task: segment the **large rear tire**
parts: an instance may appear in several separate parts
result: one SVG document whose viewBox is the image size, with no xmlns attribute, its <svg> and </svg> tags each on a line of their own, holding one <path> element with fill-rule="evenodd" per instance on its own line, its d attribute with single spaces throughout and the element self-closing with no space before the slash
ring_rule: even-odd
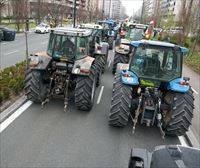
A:
<svg viewBox="0 0 200 168">
<path fill-rule="evenodd" d="M 112 50 L 113 48 L 114 37 L 108 37 L 108 39 L 109 49 Z"/>
<path fill-rule="evenodd" d="M 39 103 L 43 102 L 46 98 L 47 94 L 47 84 L 44 83 L 43 76 L 43 71 L 29 70 L 28 70 L 25 75 L 25 93 L 28 99 L 34 102 Z"/>
<path fill-rule="evenodd" d="M 117 53 L 115 53 L 113 64 L 113 66 L 112 73 L 115 74 L 116 72 L 118 62 L 119 63 L 128 63 L 128 56 L 126 55 L 121 54 Z"/>
<path fill-rule="evenodd" d="M 75 90 L 75 105 L 79 110 L 86 111 L 90 111 L 92 109 L 94 101 L 95 96 L 96 80 L 96 66 L 94 65 L 92 65 L 89 76 L 78 76 L 77 78 Z"/>
<path fill-rule="evenodd" d="M 188 130 L 192 120 L 193 116 L 194 103 L 194 99 L 193 95 L 192 90 L 190 90 L 186 93 L 176 93 L 170 92 L 166 94 L 165 99 L 166 103 L 171 104 L 172 108 L 170 109 L 172 110 L 167 113 L 163 123 L 163 128 L 166 134 L 173 136 L 181 136 L 185 134 Z"/>
<path fill-rule="evenodd" d="M 115 77 L 113 87 L 113 92 L 112 96 L 111 105 L 109 116 L 109 125 L 113 126 L 122 127 L 126 126 L 129 118 L 131 105 L 132 93 L 132 89 L 130 86 L 126 85 L 123 84 L 120 79 L 120 74 L 117 74 Z"/>
</svg>

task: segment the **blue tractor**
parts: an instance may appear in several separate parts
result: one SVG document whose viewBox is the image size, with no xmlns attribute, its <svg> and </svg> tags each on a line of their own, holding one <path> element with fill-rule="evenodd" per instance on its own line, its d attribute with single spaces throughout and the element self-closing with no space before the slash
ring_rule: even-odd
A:
<svg viewBox="0 0 200 168">
<path fill-rule="evenodd" d="M 189 84 L 189 77 L 182 77 L 182 73 L 183 55 L 187 54 L 189 50 L 187 48 L 181 47 L 171 43 L 147 40 L 142 40 L 138 41 L 132 41 L 131 44 L 133 48 L 131 52 L 131 56 L 128 64 L 119 63 L 117 66 L 117 71 L 115 75 L 113 87 L 113 91 L 109 116 L 109 124 L 113 126 L 123 127 L 123 126 L 127 125 L 129 116 L 133 122 L 133 134 L 138 121 L 142 124 L 146 124 L 146 126 L 157 125 L 159 128 L 164 139 L 165 134 L 173 136 L 180 136 L 185 134 L 191 124 L 192 118 L 193 117 L 194 101 L 193 93 Z"/>
<path fill-rule="evenodd" d="M 104 20 L 102 21 L 98 21 L 98 24 L 102 26 L 103 27 L 103 31 L 102 38 L 103 36 L 103 41 L 108 42 L 109 46 L 109 49 L 113 49 L 113 43 L 116 38 L 117 38 L 117 34 L 119 33 L 119 26 L 116 24 L 118 23 L 113 20 Z"/>
</svg>

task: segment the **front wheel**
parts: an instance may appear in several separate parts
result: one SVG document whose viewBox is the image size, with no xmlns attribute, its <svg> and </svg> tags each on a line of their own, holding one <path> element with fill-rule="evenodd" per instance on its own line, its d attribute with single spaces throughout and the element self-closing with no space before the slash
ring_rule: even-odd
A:
<svg viewBox="0 0 200 168">
<path fill-rule="evenodd" d="M 94 101 L 95 96 L 96 80 L 96 67 L 93 65 L 92 65 L 89 76 L 78 76 L 76 81 L 75 94 L 75 106 L 80 110 L 86 111 L 90 111 L 92 109 Z"/>
<path fill-rule="evenodd" d="M 194 103 L 194 99 L 193 95 L 192 90 L 190 90 L 186 93 L 180 93 L 168 92 L 165 96 L 165 102 L 172 105 L 171 110 L 167 112 L 164 118 L 163 119 L 163 128 L 166 134 L 173 136 L 181 136 L 185 134 L 191 124 L 192 119 L 193 115 Z"/>
<path fill-rule="evenodd" d="M 130 86 L 126 85 L 123 84 L 120 79 L 120 74 L 117 74 L 114 80 L 113 88 L 113 92 L 111 102 L 111 106 L 109 116 L 109 125 L 114 126 L 121 127 L 125 127 L 123 126 L 127 125 L 130 113 L 131 105 L 132 93 L 132 89 Z"/>
</svg>

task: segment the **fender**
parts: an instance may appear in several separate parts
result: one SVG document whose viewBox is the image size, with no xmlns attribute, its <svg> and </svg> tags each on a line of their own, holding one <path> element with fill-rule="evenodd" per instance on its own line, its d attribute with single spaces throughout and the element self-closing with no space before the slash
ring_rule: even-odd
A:
<svg viewBox="0 0 200 168">
<path fill-rule="evenodd" d="M 47 68 L 49 65 L 52 59 L 51 57 L 45 54 L 44 55 L 40 54 L 36 55 L 32 55 L 30 56 L 30 60 L 29 65 L 31 69 L 38 70 L 43 70 L 47 69 Z"/>
<path fill-rule="evenodd" d="M 139 85 L 139 81 L 137 76 L 132 72 L 128 70 L 125 70 L 121 71 L 121 80 L 123 84 L 130 85 L 135 85 L 133 86 Z"/>
<path fill-rule="evenodd" d="M 184 82 L 186 81 L 182 78 L 179 78 L 175 79 L 169 82 L 167 86 L 167 89 L 173 91 L 178 92 L 185 93 L 189 91 L 190 87 L 189 85 L 181 85 L 180 82 Z"/>
<path fill-rule="evenodd" d="M 109 50 L 109 44 L 105 42 L 102 42 L 100 43 L 100 46 L 98 46 L 95 48 L 95 54 L 98 54 L 98 55 L 107 55 L 108 54 L 108 50 Z M 99 47 L 99 48 L 98 48 Z"/>
<path fill-rule="evenodd" d="M 115 52 L 121 54 L 125 55 L 129 54 L 130 50 L 130 46 L 129 45 L 125 45 L 121 44 L 119 46 L 115 47 Z"/>
<path fill-rule="evenodd" d="M 95 59 L 95 58 L 88 56 L 86 57 L 85 57 L 81 59 L 75 61 L 72 71 L 72 74 L 87 76 L 89 76 L 90 70 L 93 63 Z"/>
</svg>

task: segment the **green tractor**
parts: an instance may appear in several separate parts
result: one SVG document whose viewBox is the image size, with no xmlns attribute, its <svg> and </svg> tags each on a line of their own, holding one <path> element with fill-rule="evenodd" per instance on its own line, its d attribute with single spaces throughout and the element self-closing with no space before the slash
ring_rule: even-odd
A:
<svg viewBox="0 0 200 168">
<path fill-rule="evenodd" d="M 117 64 L 120 63 L 128 63 L 129 59 L 129 55 L 132 50 L 133 45 L 130 45 L 131 41 L 134 41 L 141 40 L 144 38 L 144 34 L 148 26 L 143 24 L 129 23 L 127 23 L 127 26 L 123 28 L 122 28 L 120 36 L 122 36 L 116 40 L 115 54 L 114 58 L 113 65 L 112 73 L 115 74 L 116 72 Z"/>
<path fill-rule="evenodd" d="M 189 77 L 182 77 L 182 71 L 183 55 L 187 54 L 188 50 L 187 48 L 181 47 L 171 43 L 147 40 L 142 40 L 138 41 L 132 41 L 131 44 L 134 48 L 131 53 L 129 64 L 118 63 L 117 72 L 114 80 L 113 89 L 113 93 L 111 101 L 111 106 L 109 116 L 109 124 L 113 126 L 123 127 L 127 124 L 130 117 L 133 123 L 133 132 L 135 131 L 136 125 L 139 122 L 148 126 L 157 125 L 164 139 L 165 134 L 173 136 L 180 136 L 185 134 L 191 124 L 194 106 L 194 96 L 188 81 L 189 81 Z"/>
<path fill-rule="evenodd" d="M 95 24 L 85 23 L 87 24 L 82 24 L 78 27 L 84 29 L 91 29 L 93 32 L 91 37 L 90 40 L 89 44 L 90 48 L 90 55 L 95 58 L 97 63 L 99 66 L 101 70 L 101 73 L 104 73 L 106 64 L 107 62 L 108 55 L 109 49 L 109 44 L 107 42 L 103 42 L 103 27 L 101 25 Z"/>
<path fill-rule="evenodd" d="M 89 56 L 89 40 L 93 34 L 91 30 L 78 29 L 72 28 L 56 28 L 51 30 L 50 35 L 47 52 L 45 52 L 30 56 L 29 68 L 27 71 L 25 78 L 25 91 L 28 99 L 34 102 L 40 103 L 43 105 L 49 101 L 51 97 L 60 97 L 64 98 L 64 110 L 66 111 L 68 105 L 68 101 L 73 98 L 76 106 L 79 110 L 88 111 L 92 109 L 93 104 L 95 95 L 95 91 L 97 83 L 99 77 L 98 68 L 95 58 Z"/>
</svg>

